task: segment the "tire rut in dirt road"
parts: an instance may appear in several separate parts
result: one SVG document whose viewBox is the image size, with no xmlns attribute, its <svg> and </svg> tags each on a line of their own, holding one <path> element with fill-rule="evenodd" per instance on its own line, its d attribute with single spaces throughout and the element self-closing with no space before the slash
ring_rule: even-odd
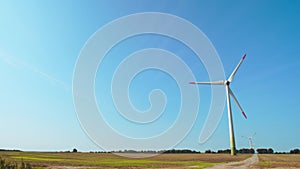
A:
<svg viewBox="0 0 300 169">
<path fill-rule="evenodd" d="M 254 165 L 255 163 L 256 165 L 259 161 L 257 154 L 253 154 L 253 156 L 245 160 L 237 162 L 231 162 L 226 164 L 222 164 L 211 167 L 205 168 L 208 169 L 240 169 L 255 168 Z"/>
</svg>

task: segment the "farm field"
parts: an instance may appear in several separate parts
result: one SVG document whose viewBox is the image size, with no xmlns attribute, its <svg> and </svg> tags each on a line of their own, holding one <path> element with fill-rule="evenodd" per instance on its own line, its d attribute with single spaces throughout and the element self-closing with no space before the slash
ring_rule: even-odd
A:
<svg viewBox="0 0 300 169">
<path fill-rule="evenodd" d="M 227 154 L 163 154 L 147 158 L 136 159 L 132 158 L 121 157 L 111 153 L 78 153 L 46 152 L 0 152 L 0 158 L 12 162 L 21 162 L 22 160 L 31 164 L 35 168 L 54 168 L 58 169 L 75 168 L 203 168 L 212 166 L 223 163 L 229 162 L 240 161 L 246 159 L 252 155 L 243 155 L 231 156 Z"/>
<path fill-rule="evenodd" d="M 178 169 L 183 168 L 204 168 L 226 163 L 242 161 L 252 156 L 253 155 L 239 154 L 236 156 L 232 156 L 228 154 L 161 154 L 156 156 L 145 158 L 128 158 L 109 153 L 77 153 L 55 152 L 22 152 L 0 151 L 0 158 L 8 162 L 15 162 L 19 163 L 22 161 L 30 163 L 34 168 L 63 169 L 74 168 L 78 169 L 89 168 L 111 168 L 109 169 L 118 168 L 129 169 L 144 168 L 174 168 Z M 300 168 L 300 154 L 258 154 L 259 161 L 257 164 L 251 165 L 251 168 Z"/>
<path fill-rule="evenodd" d="M 259 167 L 262 168 L 300 168 L 300 154 L 261 154 L 257 157 L 259 157 Z"/>
</svg>

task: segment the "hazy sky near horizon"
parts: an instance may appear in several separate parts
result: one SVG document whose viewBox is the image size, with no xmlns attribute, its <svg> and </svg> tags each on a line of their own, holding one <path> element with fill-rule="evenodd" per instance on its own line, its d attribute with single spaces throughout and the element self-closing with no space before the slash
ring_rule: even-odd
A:
<svg viewBox="0 0 300 169">
<path fill-rule="evenodd" d="M 237 74 L 234 82 L 231 87 L 248 116 L 248 120 L 244 119 L 234 103 L 232 104 L 237 148 L 249 147 L 248 140 L 241 137 L 255 134 L 253 141 L 256 147 L 272 147 L 276 151 L 287 151 L 291 149 L 300 147 L 300 136 L 299 129 L 300 109 L 299 105 L 300 95 L 299 85 L 300 81 L 300 45 L 300 1 L 263 0 L 247 1 L 154 1 L 150 0 L 134 1 L 67 1 L 0 1 L 0 75 L 1 79 L 0 88 L 0 148 L 43 151 L 60 150 L 70 150 L 76 147 L 79 151 L 101 150 L 88 137 L 80 126 L 73 103 L 72 88 L 73 73 L 80 51 L 86 42 L 97 30 L 115 19 L 131 14 L 143 12 L 159 12 L 172 14 L 189 21 L 205 33 L 214 46 L 220 56 L 227 78 L 245 52 L 247 57 Z M 138 109 L 145 110 L 149 107 L 148 94 L 150 90 L 157 87 L 166 90 L 166 97 L 170 100 L 166 106 L 167 120 L 161 122 L 150 132 L 159 133 L 176 119 L 176 115 L 169 114 L 178 108 L 179 91 L 172 78 L 160 72 L 150 71 L 136 77 L 132 82 L 129 93 L 133 103 Z M 202 151 L 209 149 L 216 150 L 229 148 L 227 109 L 225 109 L 218 128 L 209 140 L 203 144 L 198 143 L 199 134 L 204 123 L 210 103 L 209 87 L 199 86 L 199 92 L 201 93 L 200 110 L 193 128 L 187 136 L 176 148 L 187 148 Z M 149 37 L 139 36 L 130 40 L 129 46 L 120 46 L 119 51 L 112 51 L 105 62 L 103 69 L 107 68 L 108 73 L 110 68 L 122 60 L 115 55 L 149 47 L 159 47 L 176 53 L 176 49 L 180 48 L 180 44 L 163 39 L 159 41 L 157 36 Z M 183 50 L 177 51 L 190 67 L 198 81 L 208 80 L 207 73 L 201 62 L 197 63 L 187 58 L 191 53 L 182 46 Z M 134 136 L 141 132 L 121 125 L 121 119 L 117 119 L 114 123 L 116 128 Z M 110 92 L 100 85 L 95 88 L 97 100 L 101 103 L 101 92 Z M 110 104 L 103 104 L 103 109 L 109 111 L 113 109 Z M 99 73 L 96 80 L 96 84 L 101 82 L 103 76 Z M 157 41 L 165 43 L 157 45 Z"/>
</svg>

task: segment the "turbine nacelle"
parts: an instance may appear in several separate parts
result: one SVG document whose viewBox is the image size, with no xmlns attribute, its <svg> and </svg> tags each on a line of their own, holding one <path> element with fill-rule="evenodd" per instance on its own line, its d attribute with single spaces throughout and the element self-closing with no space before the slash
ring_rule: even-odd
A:
<svg viewBox="0 0 300 169">
<path fill-rule="evenodd" d="M 224 82 L 224 85 L 228 85 L 229 87 L 230 81 L 229 82 L 228 80 Z"/>
</svg>

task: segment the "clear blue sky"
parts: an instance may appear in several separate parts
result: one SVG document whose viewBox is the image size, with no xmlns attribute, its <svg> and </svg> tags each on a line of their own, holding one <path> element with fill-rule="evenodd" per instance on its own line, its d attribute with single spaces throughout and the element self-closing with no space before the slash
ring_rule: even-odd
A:
<svg viewBox="0 0 300 169">
<path fill-rule="evenodd" d="M 248 116 L 248 120 L 244 119 L 234 104 L 233 109 L 237 148 L 249 147 L 248 141 L 240 136 L 248 136 L 256 132 L 254 139 L 255 147 L 272 147 L 276 151 L 287 151 L 291 149 L 300 147 L 299 121 L 300 117 L 300 92 L 299 88 L 300 80 L 300 47 L 300 22 L 300 1 L 278 1 L 274 0 L 252 1 L 144 1 L 88 1 L 84 2 L 66 1 L 0 1 L 0 75 L 1 79 L 0 88 L 0 148 L 44 151 L 55 150 L 70 150 L 75 147 L 80 151 L 101 150 L 86 135 L 79 124 L 73 103 L 72 90 L 72 83 L 73 73 L 80 50 L 91 35 L 103 26 L 113 20 L 126 15 L 141 12 L 161 12 L 173 14 L 185 19 L 192 23 L 204 32 L 216 48 L 224 67 L 227 76 L 231 73 L 243 54 L 247 52 L 247 57 L 236 76 L 232 88 L 245 111 Z M 227 111 L 225 110 L 219 126 L 211 138 L 205 144 L 199 144 L 198 140 L 209 106 L 209 87 L 198 87 L 201 94 L 201 110 L 191 131 L 187 136 L 177 147 L 193 149 L 203 151 L 207 149 L 219 150 L 229 148 Z M 139 109 L 146 110 L 149 106 L 147 93 L 153 88 L 161 88 L 171 100 L 167 105 L 166 111 L 174 111 L 178 107 L 178 89 L 169 77 L 159 72 L 147 72 L 143 75 L 139 75 L 134 80 L 130 89 L 130 96 L 134 105 Z M 163 47 L 167 50 L 174 50 L 175 42 L 168 45 L 157 45 L 157 38 L 164 38 L 152 36 L 152 40 L 147 41 L 148 36 L 132 38 L 128 48 L 120 46 L 120 51 L 130 52 L 145 47 Z M 191 53 L 183 48 L 181 55 L 191 68 L 198 81 L 207 80 L 207 75 L 202 64 L 184 58 Z M 122 60 L 112 52 L 106 60 L 106 69 Z M 171 114 L 166 122 L 151 131 L 158 132 L 171 123 L 176 117 Z M 117 119 L 115 127 L 121 129 L 128 134 L 137 135 L 136 131 L 117 124 L 123 119 Z M 155 74 L 159 76 L 165 76 L 163 84 L 145 77 Z M 109 91 L 101 87 L 96 87 L 97 100 L 101 103 L 101 93 Z M 104 104 L 103 109 L 108 111 L 112 109 L 111 104 Z M 96 83 L 101 83 L 101 75 L 97 75 Z M 125 54 L 119 51 L 116 55 Z M 107 114 L 108 120 L 111 115 Z"/>
</svg>

